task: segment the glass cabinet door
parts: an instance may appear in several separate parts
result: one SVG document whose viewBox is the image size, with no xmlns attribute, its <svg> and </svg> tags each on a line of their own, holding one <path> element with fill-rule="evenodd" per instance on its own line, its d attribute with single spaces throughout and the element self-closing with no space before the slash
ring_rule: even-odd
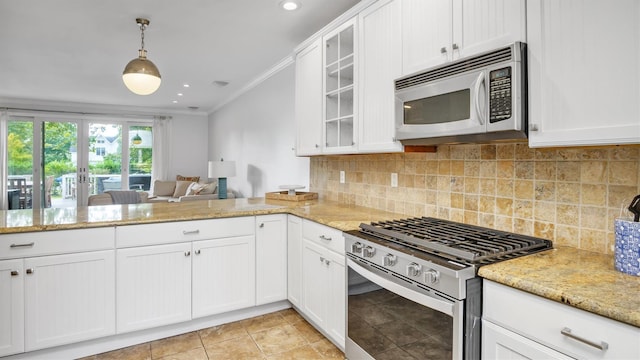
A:
<svg viewBox="0 0 640 360">
<path fill-rule="evenodd" d="M 354 146 L 354 42 L 354 28 L 355 22 L 352 20 L 325 37 L 325 55 L 324 62 L 325 84 L 324 90 L 325 98 L 325 114 L 324 118 L 325 148 L 344 147 Z"/>
</svg>

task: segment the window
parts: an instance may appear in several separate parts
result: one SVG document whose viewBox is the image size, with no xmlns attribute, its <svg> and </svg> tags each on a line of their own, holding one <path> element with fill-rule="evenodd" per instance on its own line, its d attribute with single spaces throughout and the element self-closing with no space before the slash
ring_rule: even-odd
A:
<svg viewBox="0 0 640 360">
<path fill-rule="evenodd" d="M 96 147 L 95 152 L 96 155 L 99 156 L 105 156 L 106 152 L 106 149 L 103 147 Z"/>
</svg>

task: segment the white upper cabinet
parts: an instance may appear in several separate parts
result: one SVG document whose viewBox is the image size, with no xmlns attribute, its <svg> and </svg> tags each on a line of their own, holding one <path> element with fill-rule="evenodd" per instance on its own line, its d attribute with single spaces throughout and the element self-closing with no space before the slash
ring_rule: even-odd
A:
<svg viewBox="0 0 640 360">
<path fill-rule="evenodd" d="M 544 0 L 528 0 L 527 5 L 528 20 L 527 25 L 529 61 L 529 146 L 534 147 L 640 143 L 640 2 L 633 0 L 623 0 L 612 2 L 593 0 L 550 1 Z"/>
<path fill-rule="evenodd" d="M 352 152 L 356 145 L 355 138 L 357 128 L 357 98 L 356 83 L 357 71 L 357 53 L 355 44 L 356 36 L 356 21 L 354 17 L 323 37 L 323 76 L 324 80 L 323 93 L 323 102 L 324 106 L 323 117 L 323 133 L 324 137 L 323 152 L 328 153 L 335 153 Z"/>
<path fill-rule="evenodd" d="M 452 44 L 452 5 L 450 0 L 402 0 L 402 71 L 405 75 L 420 71 L 432 66 L 444 63 L 450 59 L 449 54 Z"/>
<path fill-rule="evenodd" d="M 526 41 L 526 23 L 525 0 L 400 0 L 402 4 L 402 13 L 403 75 L 407 75 L 430 67 L 489 50 L 517 41 Z"/>
<path fill-rule="evenodd" d="M 397 0 L 381 0 L 372 5 L 359 14 L 359 18 L 360 74 L 359 81 L 360 99 L 358 148 L 359 152 L 389 152 L 402 151 L 402 145 L 395 139 L 394 80 L 401 76 L 402 69 L 401 22 L 401 2 Z"/>
<path fill-rule="evenodd" d="M 296 55 L 295 82 L 295 114 L 297 130 L 296 137 L 296 155 L 301 156 L 316 155 L 321 154 L 322 150 L 322 74 L 322 55 L 321 38 L 313 43 Z"/>
</svg>

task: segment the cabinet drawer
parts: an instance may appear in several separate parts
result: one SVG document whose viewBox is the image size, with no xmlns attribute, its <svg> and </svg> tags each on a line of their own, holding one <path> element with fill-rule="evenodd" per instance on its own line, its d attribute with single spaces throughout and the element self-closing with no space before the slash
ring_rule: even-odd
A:
<svg viewBox="0 0 640 360">
<path fill-rule="evenodd" d="M 329 249 L 343 255 L 345 254 L 344 243 L 344 239 L 341 231 L 333 228 L 304 219 L 303 222 L 303 238 L 304 238 L 324 246 Z"/>
<path fill-rule="evenodd" d="M 556 302 L 499 284 L 484 280 L 484 309 L 483 318 L 513 331 L 532 340 L 536 341 L 572 357 L 594 359 L 640 359 L 640 328 L 635 327 Z M 576 340 L 560 333 L 565 328 L 569 329 L 573 335 L 597 344 L 605 343 L 609 346 L 607 350 L 600 350 L 595 347 Z"/>
<path fill-rule="evenodd" d="M 253 235 L 255 231 L 255 217 L 238 217 L 231 218 L 204 220 L 137 225 L 116 227 L 116 247 L 120 248 L 149 245 L 163 244 L 199 240 L 232 237 L 248 235 Z"/>
<path fill-rule="evenodd" d="M 114 227 L 106 227 L 104 228 L 81 229 L 71 230 L 48 231 L 0 235 L 0 259 L 20 258 L 67 253 L 72 253 L 101 250 L 114 249 Z"/>
</svg>

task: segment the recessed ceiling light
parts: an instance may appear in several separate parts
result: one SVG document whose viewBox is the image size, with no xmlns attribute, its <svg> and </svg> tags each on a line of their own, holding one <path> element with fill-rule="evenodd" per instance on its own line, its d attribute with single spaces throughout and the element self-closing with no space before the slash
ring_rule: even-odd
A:
<svg viewBox="0 0 640 360">
<path fill-rule="evenodd" d="M 284 0 L 279 3 L 280 7 L 284 9 L 284 10 L 291 11 L 298 9 L 301 5 L 299 1 L 291 0 Z"/>
<path fill-rule="evenodd" d="M 185 83 L 184 85 L 183 83 L 183 87 L 188 88 L 190 87 L 190 85 Z"/>
<path fill-rule="evenodd" d="M 176 100 L 172 100 L 172 103 L 176 104 L 179 102 Z"/>
<path fill-rule="evenodd" d="M 183 96 L 183 93 L 177 93 L 177 96 Z"/>
<path fill-rule="evenodd" d="M 213 81 L 212 84 L 219 87 L 223 87 L 228 85 L 230 83 L 227 81 L 215 80 L 217 81 Z"/>
</svg>

